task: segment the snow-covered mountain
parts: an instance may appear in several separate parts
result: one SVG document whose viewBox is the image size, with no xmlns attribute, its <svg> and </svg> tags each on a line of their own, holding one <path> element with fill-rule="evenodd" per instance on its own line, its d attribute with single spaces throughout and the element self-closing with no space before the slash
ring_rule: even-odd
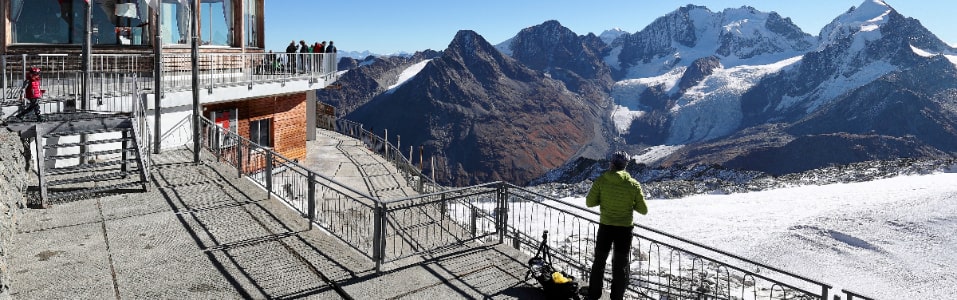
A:
<svg viewBox="0 0 957 300">
<path fill-rule="evenodd" d="M 913 19 L 901 15 L 883 0 L 864 0 L 862 4 L 838 15 L 815 37 L 798 29 L 787 17 L 746 7 L 712 11 L 705 7 L 690 5 L 676 9 L 634 34 L 611 29 L 601 35 L 578 35 L 554 20 L 526 28 L 507 41 L 469 55 L 448 49 L 429 63 L 421 59 L 393 66 L 385 77 L 374 79 L 376 88 L 342 97 L 362 99 L 361 104 L 379 96 L 395 101 L 420 101 L 407 97 L 429 98 L 432 106 L 399 106 L 389 110 L 407 117 L 426 107 L 447 108 L 445 102 L 456 101 L 457 115 L 534 120 L 530 110 L 504 112 L 500 103 L 517 103 L 530 81 L 559 82 L 540 87 L 538 101 L 564 102 L 559 106 L 570 108 L 569 96 L 591 110 L 604 110 L 597 119 L 576 117 L 561 125 L 595 129 L 589 151 L 580 151 L 574 155 L 593 154 L 602 149 L 625 148 L 637 154 L 646 153 L 644 163 L 653 167 L 712 165 L 778 174 L 796 172 L 838 164 L 907 157 L 943 158 L 957 154 L 957 52 Z M 503 173 L 508 168 L 542 162 L 541 157 L 519 162 L 523 157 L 497 158 L 482 165 L 448 171 L 466 177 L 472 169 L 482 174 Z M 496 139 L 497 145 L 553 143 L 549 136 L 542 139 L 513 133 L 508 140 Z M 453 67 L 448 54 L 467 59 L 467 70 L 431 70 L 435 62 L 446 61 L 442 66 Z M 350 84 L 343 75 L 343 86 L 370 84 L 368 77 Z M 358 70 L 375 67 L 356 60 L 349 63 Z M 460 156 L 451 160 L 466 162 L 475 158 Z M 448 139 L 455 133 L 436 134 L 432 136 Z M 520 174 L 523 179 L 534 175 L 537 170 Z M 455 42 L 480 41 L 476 32 L 474 38 Z M 420 82 L 423 72 L 431 82 Z M 434 124 L 419 126 L 435 131 Z M 477 182 L 457 177 L 456 182 Z M 364 117 L 382 121 L 370 113 Z M 575 155 L 566 158 L 573 164 Z"/>
<path fill-rule="evenodd" d="M 714 14 L 702 7 L 688 6 L 658 20 L 636 34 L 616 41 L 612 53 L 628 48 L 628 39 L 645 41 L 646 46 L 637 51 L 624 51 L 605 60 L 618 63 L 625 76 L 616 83 L 611 94 L 618 106 L 611 116 L 630 144 L 659 145 L 690 145 L 663 159 L 664 164 L 715 164 L 773 172 L 796 171 L 834 163 L 916 156 L 938 156 L 957 151 L 957 111 L 953 102 L 957 83 L 952 48 L 932 34 L 916 20 L 902 16 L 883 0 L 868 0 L 837 17 L 821 31 L 818 40 L 799 32 L 790 22 L 774 13 L 761 13 L 749 8 L 733 9 Z M 794 161 L 804 162 L 803 168 L 795 165 Z M 701 37 L 722 37 L 710 40 Z"/>
<path fill-rule="evenodd" d="M 639 32 L 622 36 L 611 44 L 613 53 L 605 59 L 609 66 L 622 71 L 625 79 L 654 77 L 667 73 L 675 68 L 688 66 L 695 60 L 710 56 L 718 56 L 724 65 L 730 67 L 745 64 L 765 64 L 800 55 L 813 48 L 816 43 L 813 37 L 802 31 L 787 18 L 783 18 L 776 13 L 765 13 L 750 7 L 744 7 L 714 12 L 705 7 L 688 5 L 657 19 Z"/>
<path fill-rule="evenodd" d="M 629 33 L 619 28 L 614 28 L 607 30 L 603 31 L 599 36 L 600 39 L 607 44 L 611 44 L 615 40 L 624 35 L 626 35 Z"/>
</svg>

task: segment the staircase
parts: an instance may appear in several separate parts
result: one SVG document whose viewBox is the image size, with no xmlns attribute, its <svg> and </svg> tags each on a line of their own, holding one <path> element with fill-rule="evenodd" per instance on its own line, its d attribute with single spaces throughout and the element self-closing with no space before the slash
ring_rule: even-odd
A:
<svg viewBox="0 0 957 300">
<path fill-rule="evenodd" d="M 46 206 L 52 201 L 62 201 L 67 199 L 84 197 L 100 193 L 120 191 L 139 187 L 144 191 L 148 189 L 147 170 L 134 121 L 129 114 L 109 114 L 74 113 L 66 114 L 44 115 L 44 121 L 31 124 L 37 138 L 37 157 L 42 158 L 37 167 L 42 205 Z"/>
</svg>

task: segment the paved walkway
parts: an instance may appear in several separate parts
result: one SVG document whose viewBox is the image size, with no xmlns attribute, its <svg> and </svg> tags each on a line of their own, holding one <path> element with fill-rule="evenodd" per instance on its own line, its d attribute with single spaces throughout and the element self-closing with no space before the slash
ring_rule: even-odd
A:
<svg viewBox="0 0 957 300">
<path fill-rule="evenodd" d="M 307 156 L 303 163 L 306 167 L 366 194 L 379 199 L 400 199 L 418 194 L 398 173 L 395 166 L 371 151 L 362 142 L 337 132 L 324 130 L 317 130 L 317 140 L 307 142 L 308 152 Z"/>
<path fill-rule="evenodd" d="M 215 163 L 191 164 L 191 152 L 179 150 L 153 156 L 152 189 L 148 192 L 106 195 L 89 199 L 56 203 L 48 210 L 25 209 L 12 245 L 8 248 L 12 297 L 27 299 L 234 299 L 243 298 L 266 299 L 306 298 L 315 299 L 456 299 L 479 298 L 508 299 L 540 299 L 538 289 L 521 283 L 525 270 L 525 257 L 506 245 L 489 245 L 455 249 L 384 265 L 382 274 L 375 274 L 373 262 L 352 248 L 306 222 L 301 216 L 248 180 L 235 178 L 235 170 Z M 411 190 L 401 187 L 389 187 L 387 175 L 372 181 L 371 157 L 362 154 L 358 142 L 323 131 L 319 140 L 311 143 L 309 164 L 315 164 L 317 171 L 332 172 L 336 179 L 354 187 L 365 186 L 371 195 L 397 197 Z M 338 155 L 330 149 L 330 145 L 341 151 Z"/>
</svg>

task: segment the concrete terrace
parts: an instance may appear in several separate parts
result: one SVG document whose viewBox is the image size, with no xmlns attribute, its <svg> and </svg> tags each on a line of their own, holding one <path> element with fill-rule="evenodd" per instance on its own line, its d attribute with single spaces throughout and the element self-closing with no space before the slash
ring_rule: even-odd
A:
<svg viewBox="0 0 957 300">
<path fill-rule="evenodd" d="M 542 299 L 536 286 L 523 283 L 527 257 L 507 245 L 474 245 L 385 264 L 381 274 L 375 274 L 375 263 L 336 238 L 309 224 L 306 219 L 247 179 L 238 179 L 235 170 L 219 163 L 207 155 L 199 166 L 192 163 L 192 153 L 187 150 L 176 150 L 153 156 L 152 185 L 151 191 L 104 195 L 81 200 L 57 202 L 50 209 L 25 209 L 19 224 L 19 231 L 9 249 L 12 297 L 26 299 L 173 299 L 292 299 L 461 299 L 465 298 Z M 401 176 L 390 176 L 388 162 L 364 148 L 358 141 L 333 132 L 320 130 L 315 141 L 309 143 L 309 155 L 303 164 L 361 192 L 384 198 L 401 198 L 415 192 L 403 187 Z"/>
</svg>

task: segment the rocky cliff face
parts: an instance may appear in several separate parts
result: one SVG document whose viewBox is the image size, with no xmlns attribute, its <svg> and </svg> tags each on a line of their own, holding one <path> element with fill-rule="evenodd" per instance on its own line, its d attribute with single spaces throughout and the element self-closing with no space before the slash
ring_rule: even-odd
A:
<svg viewBox="0 0 957 300">
<path fill-rule="evenodd" d="M 407 68 L 417 63 L 440 56 L 440 52 L 425 50 L 409 56 L 371 57 L 360 60 L 349 58 L 342 58 L 339 63 L 339 70 L 349 70 L 337 80 L 338 84 L 326 89 L 317 90 L 317 100 L 337 107 L 339 115 L 344 115 L 349 113 L 368 102 L 378 95 L 384 92 L 399 80 L 399 74 Z"/>
<path fill-rule="evenodd" d="M 427 155 L 436 158 L 438 181 L 448 184 L 460 185 L 499 180 L 524 183 L 563 163 L 585 150 L 600 134 L 601 115 L 596 108 L 566 89 L 561 81 L 548 78 L 545 74 L 528 68 L 514 59 L 502 54 L 475 32 L 461 30 L 441 56 L 429 62 L 418 74 L 390 93 L 381 95 L 347 117 L 376 128 L 385 128 L 402 136 L 402 144 L 425 145 Z"/>
<path fill-rule="evenodd" d="M 777 174 L 865 160 L 910 157 L 938 158 L 957 154 L 957 51 L 934 36 L 916 20 L 903 16 L 881 0 L 867 0 L 837 17 L 815 37 L 801 31 L 788 18 L 745 7 L 714 12 L 704 7 L 689 5 L 665 15 L 634 35 L 612 30 L 601 36 L 576 34 L 554 20 L 527 28 L 494 49 L 475 32 L 461 31 L 443 53 L 402 62 L 355 61 L 356 79 L 343 77 L 344 90 L 353 85 L 363 92 L 341 99 L 353 116 L 373 127 L 401 131 L 403 143 L 425 144 L 439 160 L 440 181 L 461 184 L 501 179 L 521 183 L 560 161 L 604 157 L 614 140 L 635 151 L 663 145 L 675 150 L 646 163 L 657 166 L 720 165 Z M 417 75 L 398 86 L 387 79 L 416 68 Z M 376 75 L 366 74 L 375 63 L 382 65 Z"/>
</svg>

